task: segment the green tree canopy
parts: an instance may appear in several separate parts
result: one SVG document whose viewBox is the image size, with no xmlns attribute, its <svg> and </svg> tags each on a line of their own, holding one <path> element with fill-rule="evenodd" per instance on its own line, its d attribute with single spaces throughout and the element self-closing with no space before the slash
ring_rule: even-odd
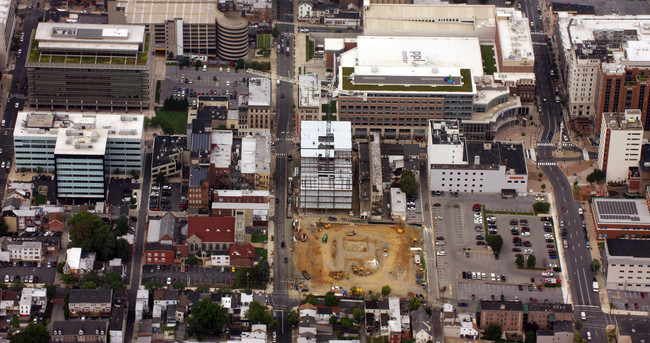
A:
<svg viewBox="0 0 650 343">
<path fill-rule="evenodd" d="M 325 306 L 337 306 L 339 303 L 340 299 L 339 297 L 334 294 L 336 293 L 329 291 L 331 292 L 327 292 L 324 298 L 324 302 Z"/>
<path fill-rule="evenodd" d="M 406 169 L 402 171 L 399 183 L 400 189 L 408 196 L 413 196 L 417 194 L 418 184 L 413 173 L 410 169 Z"/>
<path fill-rule="evenodd" d="M 297 311 L 293 310 L 287 314 L 287 319 L 290 325 L 293 326 L 297 325 L 299 322 L 299 315 Z"/>
<path fill-rule="evenodd" d="M 536 213 L 548 213 L 550 208 L 550 203 L 546 202 L 535 202 L 533 205 L 533 211 Z"/>
<path fill-rule="evenodd" d="M 536 260 L 535 256 L 531 254 L 532 255 L 529 255 L 526 262 L 528 270 L 534 268 L 536 264 Z"/>
<path fill-rule="evenodd" d="M 274 25 L 272 31 L 272 36 L 275 38 L 279 37 L 281 33 L 281 31 L 277 25 Z"/>
<path fill-rule="evenodd" d="M 150 281 L 145 284 L 145 289 L 149 290 L 149 291 L 162 288 L 162 284 L 160 282 L 156 281 Z"/>
<path fill-rule="evenodd" d="M 593 258 L 590 264 L 591 269 L 595 272 L 598 273 L 601 267 L 601 263 L 600 260 Z"/>
<path fill-rule="evenodd" d="M 155 181 L 156 183 L 161 184 L 165 183 L 166 178 L 164 174 L 161 172 L 159 172 L 156 176 Z"/>
<path fill-rule="evenodd" d="M 586 177 L 587 181 L 591 183 L 598 182 L 602 181 L 605 177 L 605 175 L 603 171 L 598 169 L 596 169 Z"/>
<path fill-rule="evenodd" d="M 67 285 L 73 284 L 77 282 L 78 282 L 78 280 L 76 276 L 72 274 L 64 274 L 61 279 L 62 282 Z"/>
<path fill-rule="evenodd" d="M 416 297 L 412 297 L 414 298 L 411 298 L 409 303 L 410 307 L 411 310 L 414 311 L 418 309 L 421 305 L 421 304 L 420 300 Z"/>
<path fill-rule="evenodd" d="M 384 296 L 388 296 L 391 292 L 392 290 L 390 286 L 388 285 L 384 285 L 386 286 L 383 286 L 381 291 Z"/>
<path fill-rule="evenodd" d="M 258 269 L 261 280 L 261 281 L 265 283 L 269 281 L 270 275 L 270 267 L 268 261 L 266 257 L 262 257 L 260 261 L 256 266 L 257 270 Z"/>
<path fill-rule="evenodd" d="M 310 293 L 311 294 L 306 295 L 305 298 L 302 303 L 309 303 L 315 306 L 316 305 L 318 304 L 318 298 L 314 295 Z"/>
<path fill-rule="evenodd" d="M 103 280 L 104 285 L 114 290 L 122 289 L 126 288 L 121 276 L 119 273 L 110 271 L 112 272 L 108 272 L 104 275 Z"/>
<path fill-rule="evenodd" d="M 228 316 L 225 309 L 218 304 L 213 302 L 211 298 L 203 298 L 192 310 L 192 312 L 187 319 L 187 327 L 186 331 L 187 335 L 195 337 L 199 340 L 202 340 L 208 337 L 217 334 L 228 321 Z"/>
<path fill-rule="evenodd" d="M 72 227 L 70 235 L 74 246 L 81 247 L 84 251 L 91 252 L 96 252 L 98 261 L 107 261 L 117 257 L 127 260 L 130 259 L 130 247 L 127 241 L 123 239 L 117 239 L 116 233 L 109 230 L 99 217 L 86 211 L 78 213 L 69 220 Z"/>
<path fill-rule="evenodd" d="M 82 288 L 89 289 L 97 289 L 97 284 L 95 282 L 89 281 L 88 282 L 84 282 L 82 285 Z"/>
<path fill-rule="evenodd" d="M 515 264 L 520 268 L 524 268 L 525 262 L 524 256 L 520 254 L 519 253 L 516 257 Z"/>
<path fill-rule="evenodd" d="M 496 323 L 490 323 L 484 332 L 484 338 L 488 340 L 496 341 L 500 341 L 502 338 L 502 333 L 503 335 L 502 329 L 500 325 Z"/>
<path fill-rule="evenodd" d="M 501 235 L 496 235 L 488 234 L 486 238 L 487 243 L 492 249 L 495 254 L 499 254 L 503 245 L 503 239 Z"/>
<path fill-rule="evenodd" d="M 116 224 L 116 234 L 120 236 L 125 234 L 128 232 L 129 224 L 129 220 L 127 216 L 123 215 L 122 215 L 117 219 Z"/>
<path fill-rule="evenodd" d="M 12 343 L 46 343 L 50 342 L 50 335 L 45 326 L 40 324 L 30 323 L 25 329 L 18 333 L 13 336 L 10 341 Z"/>
<path fill-rule="evenodd" d="M 264 324 L 269 325 L 273 319 L 272 314 L 266 311 L 266 307 L 257 301 L 254 301 L 249 304 L 249 308 L 245 314 L 246 318 L 250 321 L 251 324 Z"/>
<path fill-rule="evenodd" d="M 365 312 L 362 309 L 358 308 L 354 308 L 353 311 L 353 315 L 354 319 L 358 321 L 362 320 L 365 316 Z"/>
</svg>

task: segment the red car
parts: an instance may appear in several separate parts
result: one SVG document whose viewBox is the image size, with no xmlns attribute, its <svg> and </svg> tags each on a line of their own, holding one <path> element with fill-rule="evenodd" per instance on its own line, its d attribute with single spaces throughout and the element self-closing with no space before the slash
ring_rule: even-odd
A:
<svg viewBox="0 0 650 343">
<path fill-rule="evenodd" d="M 541 284 L 537 286 L 538 291 L 541 291 L 539 292 L 543 291 L 542 286 Z"/>
<path fill-rule="evenodd" d="M 566 209 L 565 206 L 561 206 L 563 207 L 561 208 L 563 213 L 566 213 Z"/>
</svg>

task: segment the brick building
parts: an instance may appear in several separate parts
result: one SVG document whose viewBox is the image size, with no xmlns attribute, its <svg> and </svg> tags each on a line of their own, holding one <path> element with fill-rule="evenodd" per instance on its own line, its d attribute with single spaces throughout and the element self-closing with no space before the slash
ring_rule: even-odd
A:
<svg viewBox="0 0 650 343">
<path fill-rule="evenodd" d="M 188 232 L 187 245 L 190 254 L 194 254 L 199 251 L 205 252 L 212 251 L 229 251 L 230 246 L 234 244 L 235 236 L 235 217 L 209 217 L 193 216 L 188 218 Z"/>
<path fill-rule="evenodd" d="M 479 306 L 477 309 L 477 323 L 480 329 L 485 329 L 492 323 L 496 323 L 500 325 L 504 333 L 523 335 L 524 313 L 524 306 L 521 302 L 505 301 L 481 301 Z"/>
</svg>

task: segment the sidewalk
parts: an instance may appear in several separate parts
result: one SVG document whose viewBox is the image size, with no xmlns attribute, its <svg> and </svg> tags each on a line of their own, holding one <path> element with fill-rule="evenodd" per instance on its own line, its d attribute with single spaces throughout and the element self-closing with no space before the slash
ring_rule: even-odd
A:
<svg viewBox="0 0 650 343">
<path fill-rule="evenodd" d="M 561 233 L 559 231 L 559 220 L 557 210 L 555 206 L 555 202 L 553 192 L 548 192 L 547 195 L 550 205 L 550 213 L 553 219 L 554 225 L 554 232 L 556 239 L 556 245 L 559 257 L 560 264 L 561 270 L 561 280 L 566 281 L 561 283 L 561 287 L 563 296 L 564 303 L 573 304 L 572 296 L 569 288 L 570 286 L 569 284 L 571 280 L 568 277 L 567 268 L 567 264 L 564 253 L 564 248 L 559 244 L 563 244 L 556 238 L 561 237 Z"/>
</svg>

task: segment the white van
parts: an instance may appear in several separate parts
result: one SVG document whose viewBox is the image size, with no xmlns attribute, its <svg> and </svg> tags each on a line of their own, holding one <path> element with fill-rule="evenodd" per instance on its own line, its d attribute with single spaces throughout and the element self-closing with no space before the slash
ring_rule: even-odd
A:
<svg viewBox="0 0 650 343">
<path fill-rule="evenodd" d="M 586 316 L 585 312 L 581 312 L 580 315 L 581 320 L 584 321 L 587 319 Z"/>
<path fill-rule="evenodd" d="M 207 70 L 207 66 L 205 65 L 203 65 L 203 72 L 206 72 Z"/>
</svg>

